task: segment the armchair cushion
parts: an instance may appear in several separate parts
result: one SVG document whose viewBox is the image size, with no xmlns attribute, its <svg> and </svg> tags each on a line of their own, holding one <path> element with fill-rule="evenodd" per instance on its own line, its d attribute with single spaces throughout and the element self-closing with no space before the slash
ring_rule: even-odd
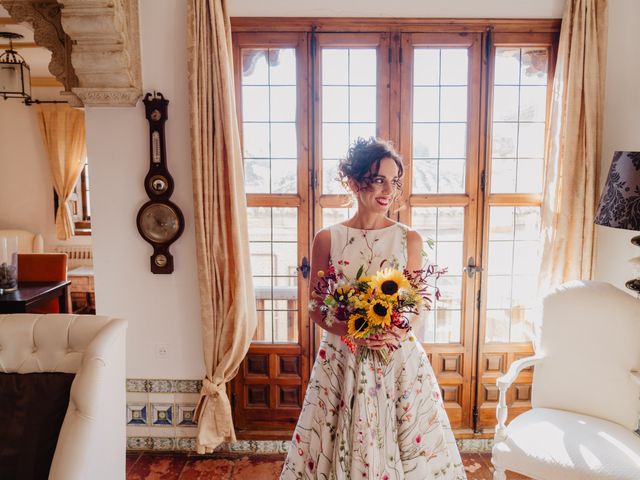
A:
<svg viewBox="0 0 640 480">
<path fill-rule="evenodd" d="M 55 451 L 60 430 L 67 411 L 71 386 L 75 375 L 68 373 L 34 373 L 30 374 L 0 373 L 0 478 L 7 480 L 46 480 L 49 475 L 49 470 Z"/>
<path fill-rule="evenodd" d="M 496 467 L 501 467 L 539 479 L 586 480 L 640 480 L 640 437 L 618 424 L 601 419 L 571 412 L 544 408 L 535 408 L 516 417 L 508 426 L 508 434 L 506 439 L 494 444 L 492 461 Z"/>
</svg>

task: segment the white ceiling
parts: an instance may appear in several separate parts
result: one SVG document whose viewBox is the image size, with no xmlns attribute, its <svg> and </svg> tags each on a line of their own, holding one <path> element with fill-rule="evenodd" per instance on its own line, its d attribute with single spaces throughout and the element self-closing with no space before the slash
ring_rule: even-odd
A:
<svg viewBox="0 0 640 480">
<path fill-rule="evenodd" d="M 28 23 L 15 23 L 10 17 L 7 11 L 0 5 L 0 31 L 11 32 L 21 34 L 24 38 L 13 42 L 14 49 L 23 57 L 30 68 L 32 78 L 41 78 L 54 79 L 48 70 L 48 65 L 51 59 L 51 52 L 45 48 L 41 47 L 33 47 L 34 41 L 33 36 L 33 32 Z M 0 45 L 4 47 L 9 43 L 4 39 L 0 39 Z M 27 44 L 27 46 L 21 48 L 21 45 Z"/>
</svg>

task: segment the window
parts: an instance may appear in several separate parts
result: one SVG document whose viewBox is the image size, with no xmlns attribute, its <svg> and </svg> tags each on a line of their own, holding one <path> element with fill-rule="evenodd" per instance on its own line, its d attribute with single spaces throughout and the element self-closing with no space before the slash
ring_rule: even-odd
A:
<svg viewBox="0 0 640 480">
<path fill-rule="evenodd" d="M 462 435 L 493 427 L 497 397 L 494 380 L 516 359 L 530 353 L 531 299 L 538 263 L 536 255 L 544 164 L 543 153 L 558 22 L 478 21 L 449 21 L 418 24 L 412 21 L 323 20 L 314 27 L 313 19 L 301 21 L 241 19 L 234 21 L 238 107 L 242 131 L 252 259 L 260 327 L 234 385 L 234 411 L 241 428 L 251 432 L 266 429 L 287 431 L 294 426 L 302 401 L 319 334 L 307 319 L 305 294 L 308 282 L 301 273 L 315 232 L 326 225 L 347 219 L 352 213 L 345 190 L 336 182 L 338 162 L 355 138 L 375 135 L 393 141 L 405 160 L 404 206 L 396 218 L 418 230 L 433 246 L 428 252 L 430 261 L 448 267 L 448 274 L 438 281 L 443 295 L 416 331 L 429 354 L 453 428 Z M 528 407 L 530 375 L 525 373 L 511 401 L 517 412 Z M 272 418 L 263 417 L 267 407 Z"/>
<path fill-rule="evenodd" d="M 75 235 L 91 235 L 91 219 L 90 196 L 89 167 L 87 159 L 85 157 L 85 163 L 72 193 L 69 198 L 69 205 L 75 228 Z M 59 197 L 54 190 L 54 218 L 57 213 L 59 202 Z"/>
</svg>

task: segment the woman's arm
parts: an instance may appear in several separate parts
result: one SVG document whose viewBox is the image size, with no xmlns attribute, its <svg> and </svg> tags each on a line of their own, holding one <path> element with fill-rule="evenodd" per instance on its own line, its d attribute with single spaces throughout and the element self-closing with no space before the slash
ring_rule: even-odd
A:
<svg viewBox="0 0 640 480">
<path fill-rule="evenodd" d="M 330 326 L 326 325 L 323 318 L 318 301 L 312 295 L 314 288 L 318 283 L 318 272 L 322 271 L 326 272 L 329 267 L 329 263 L 331 244 L 331 234 L 329 230 L 323 229 L 316 234 L 312 246 L 309 288 L 309 298 L 316 301 L 317 305 L 313 310 L 309 310 L 310 318 L 323 329 L 340 336 L 346 335 L 348 330 L 346 322 L 336 322 Z"/>
<path fill-rule="evenodd" d="M 407 233 L 407 264 L 406 269 L 410 272 L 421 269 L 423 265 L 422 253 L 423 249 L 423 240 L 419 233 L 413 230 L 409 230 Z"/>
</svg>

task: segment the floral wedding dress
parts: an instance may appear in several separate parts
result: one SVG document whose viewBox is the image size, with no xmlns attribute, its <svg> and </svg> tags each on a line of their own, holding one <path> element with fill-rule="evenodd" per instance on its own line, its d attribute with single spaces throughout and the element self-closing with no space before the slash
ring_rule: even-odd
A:
<svg viewBox="0 0 640 480">
<path fill-rule="evenodd" d="M 421 344 L 411 335 L 394 353 L 388 365 L 368 360 L 360 361 L 336 335 L 324 331 L 317 358 L 313 368 L 301 413 L 281 475 L 281 480 L 297 479 L 358 480 L 363 479 L 386 480 L 461 480 L 466 478 L 460 457 L 441 398 L 435 376 Z M 382 267 L 404 268 L 407 261 L 407 227 L 398 223 L 379 230 L 360 230 L 337 224 L 331 227 L 331 263 L 352 279 L 360 266 L 364 265 L 365 275 L 375 274 Z"/>
</svg>

